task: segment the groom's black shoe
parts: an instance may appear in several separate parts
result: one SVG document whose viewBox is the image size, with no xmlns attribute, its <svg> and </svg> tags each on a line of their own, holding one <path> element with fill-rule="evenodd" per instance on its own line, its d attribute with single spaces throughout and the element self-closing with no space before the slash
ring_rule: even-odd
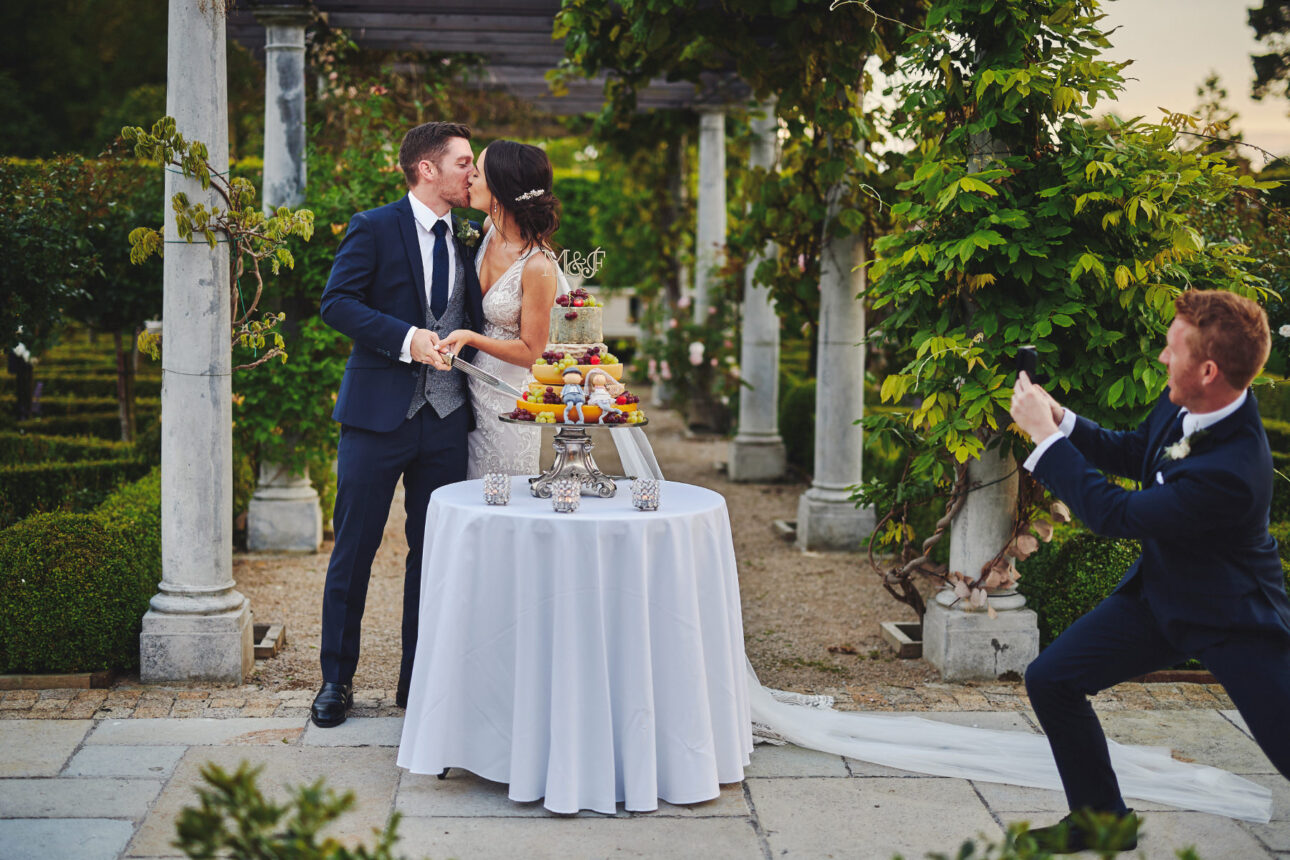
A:
<svg viewBox="0 0 1290 860">
<path fill-rule="evenodd" d="M 1140 819 L 1131 809 L 1122 814 L 1083 811 L 1069 814 L 1055 825 L 1027 831 L 1020 839 L 1031 839 L 1037 849 L 1053 854 L 1071 854 L 1090 849 L 1105 852 L 1116 852 L 1132 850 L 1137 847 Z"/>
<path fill-rule="evenodd" d="M 348 710 L 353 704 L 353 694 L 351 685 L 329 682 L 324 681 L 311 707 L 311 719 L 318 727 L 327 728 L 337 726 L 346 721 Z"/>
</svg>

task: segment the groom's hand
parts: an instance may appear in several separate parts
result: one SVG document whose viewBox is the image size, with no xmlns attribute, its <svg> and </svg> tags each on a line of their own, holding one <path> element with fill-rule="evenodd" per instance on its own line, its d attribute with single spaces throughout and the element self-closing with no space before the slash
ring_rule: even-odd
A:
<svg viewBox="0 0 1290 860">
<path fill-rule="evenodd" d="M 432 331 L 425 329 L 417 329 L 413 336 L 409 349 L 410 354 L 413 361 L 428 364 L 439 370 L 448 370 L 449 366 L 438 350 L 439 344 L 438 336 Z"/>
<path fill-rule="evenodd" d="M 1058 424 L 1061 420 L 1062 408 L 1041 388 L 1030 380 L 1024 370 L 1018 376 L 1011 403 L 1010 413 L 1015 423 L 1037 443 L 1058 431 Z"/>
</svg>

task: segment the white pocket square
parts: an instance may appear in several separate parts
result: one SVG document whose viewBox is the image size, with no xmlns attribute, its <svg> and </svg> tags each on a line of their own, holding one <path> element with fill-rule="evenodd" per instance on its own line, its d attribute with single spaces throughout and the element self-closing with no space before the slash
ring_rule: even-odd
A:
<svg viewBox="0 0 1290 860">
<path fill-rule="evenodd" d="M 1165 482 L 1162 472 L 1157 471 L 1156 475 L 1156 479 L 1158 484 L 1164 484 Z"/>
</svg>

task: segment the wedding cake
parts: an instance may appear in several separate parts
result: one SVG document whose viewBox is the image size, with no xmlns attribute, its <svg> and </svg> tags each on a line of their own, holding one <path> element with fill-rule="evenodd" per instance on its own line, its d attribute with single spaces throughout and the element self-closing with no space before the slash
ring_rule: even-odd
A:
<svg viewBox="0 0 1290 860">
<path fill-rule="evenodd" d="M 567 404 L 565 389 L 570 382 L 581 387 L 583 400 L 578 409 L 569 409 L 569 422 L 574 423 L 635 424 L 643 422 L 644 414 L 639 408 L 639 399 L 622 384 L 624 367 L 603 342 L 603 307 L 585 289 L 577 288 L 566 295 L 558 296 L 550 314 L 549 341 L 542 355 L 531 367 L 523 397 L 516 401 L 516 409 L 506 416 L 517 420 L 532 420 L 538 423 L 564 423 Z"/>
</svg>

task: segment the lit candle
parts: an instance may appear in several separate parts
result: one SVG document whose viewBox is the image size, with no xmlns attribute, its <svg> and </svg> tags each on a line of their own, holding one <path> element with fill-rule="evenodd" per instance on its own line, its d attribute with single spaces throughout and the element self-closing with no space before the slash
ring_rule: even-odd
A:
<svg viewBox="0 0 1290 860">
<path fill-rule="evenodd" d="M 632 485 L 632 500 L 635 508 L 642 511 L 653 511 L 658 509 L 660 500 L 660 483 L 657 479 L 637 478 Z"/>
<path fill-rule="evenodd" d="M 486 473 L 483 478 L 483 492 L 486 503 L 490 505 L 505 505 L 509 503 L 511 484 L 511 479 L 509 475 L 500 473 Z"/>
<path fill-rule="evenodd" d="M 570 478 L 563 478 L 552 482 L 552 504 L 554 512 L 567 513 L 575 512 L 579 509 L 581 494 L 581 481 Z"/>
</svg>

